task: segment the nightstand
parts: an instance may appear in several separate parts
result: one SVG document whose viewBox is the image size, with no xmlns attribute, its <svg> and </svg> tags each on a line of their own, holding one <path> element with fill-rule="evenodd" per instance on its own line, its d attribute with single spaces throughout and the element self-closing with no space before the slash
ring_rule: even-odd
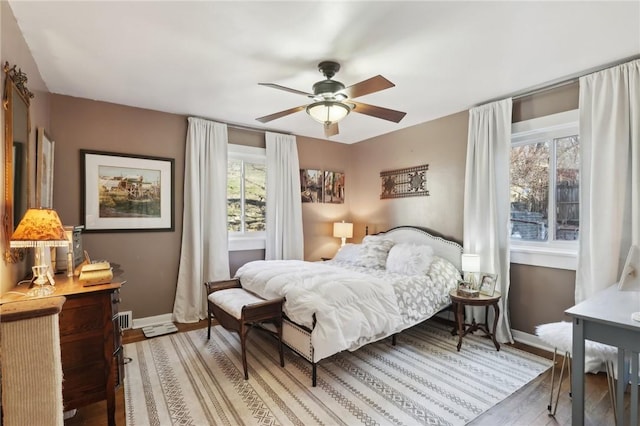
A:
<svg viewBox="0 0 640 426">
<path fill-rule="evenodd" d="M 456 325 L 452 332 L 453 335 L 458 334 L 459 338 L 457 349 L 459 352 L 462 344 L 463 337 L 478 330 L 483 331 L 487 336 L 491 338 L 498 352 L 501 345 L 496 341 L 495 332 L 500 312 L 498 303 L 502 295 L 497 292 L 492 296 L 480 294 L 476 297 L 469 297 L 458 295 L 456 288 L 449 293 L 451 298 L 456 319 Z M 477 324 L 473 318 L 471 325 L 464 322 L 464 306 L 470 306 L 485 307 L 485 320 L 484 324 Z M 488 309 L 491 305 L 494 310 L 494 318 L 492 332 L 488 326 Z"/>
</svg>

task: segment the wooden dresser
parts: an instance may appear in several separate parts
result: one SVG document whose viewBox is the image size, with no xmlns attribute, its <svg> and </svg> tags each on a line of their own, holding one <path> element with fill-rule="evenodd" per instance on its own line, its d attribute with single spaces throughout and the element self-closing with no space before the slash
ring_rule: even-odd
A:
<svg viewBox="0 0 640 426">
<path fill-rule="evenodd" d="M 122 342 L 118 316 L 118 307 L 120 300 L 120 289 L 124 281 L 114 279 L 113 283 L 84 287 L 74 278 L 69 278 L 64 275 L 55 275 L 55 292 L 50 296 L 65 296 L 66 300 L 59 317 L 61 353 L 63 372 L 63 401 L 65 410 L 75 409 L 98 401 L 107 400 L 108 425 L 115 425 L 115 390 L 122 384 L 124 373 Z M 23 295 L 28 289 L 25 285 L 15 288 L 0 297 L 0 304 L 30 299 Z"/>
</svg>

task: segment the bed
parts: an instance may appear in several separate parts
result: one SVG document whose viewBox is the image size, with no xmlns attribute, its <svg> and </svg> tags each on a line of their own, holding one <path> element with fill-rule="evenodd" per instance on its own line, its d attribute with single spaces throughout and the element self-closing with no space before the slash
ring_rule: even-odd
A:
<svg viewBox="0 0 640 426">
<path fill-rule="evenodd" d="M 348 244 L 342 247 L 331 261 L 316 262 L 294 261 L 254 261 L 244 265 L 235 273 L 244 288 L 266 299 L 285 297 L 284 307 L 283 343 L 312 364 L 312 386 L 317 384 L 317 362 L 343 350 L 354 350 L 368 343 L 392 336 L 394 344 L 396 334 L 430 318 L 450 305 L 449 291 L 457 286 L 460 277 L 462 246 L 457 242 L 443 237 L 426 229 L 402 225 L 385 232 L 365 237 L 361 244 Z"/>
</svg>

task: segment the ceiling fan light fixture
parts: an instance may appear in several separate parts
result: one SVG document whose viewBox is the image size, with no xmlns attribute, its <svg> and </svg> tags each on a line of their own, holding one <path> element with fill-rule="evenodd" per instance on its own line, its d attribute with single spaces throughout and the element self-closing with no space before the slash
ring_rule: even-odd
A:
<svg viewBox="0 0 640 426">
<path fill-rule="evenodd" d="M 334 101 L 322 101 L 313 103 L 307 106 L 306 109 L 307 114 L 320 123 L 325 124 L 337 123 L 347 116 L 351 110 L 348 106 L 340 102 Z"/>
</svg>

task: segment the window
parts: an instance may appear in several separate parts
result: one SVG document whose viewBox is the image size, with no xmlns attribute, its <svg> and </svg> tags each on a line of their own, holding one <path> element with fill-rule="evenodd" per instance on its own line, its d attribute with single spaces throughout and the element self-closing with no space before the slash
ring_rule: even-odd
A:
<svg viewBox="0 0 640 426">
<path fill-rule="evenodd" d="M 230 144 L 228 154 L 227 181 L 227 209 L 230 250 L 247 250 L 264 248 L 266 221 L 265 217 L 266 203 L 266 158 L 265 149 Z"/>
<path fill-rule="evenodd" d="M 579 160 L 580 150 L 578 130 L 578 111 L 562 113 L 514 124 L 512 128 L 512 145 L 510 163 L 510 198 L 511 204 L 510 219 L 511 253 L 513 262 L 568 269 L 575 269 L 577 246 L 579 235 Z"/>
</svg>

